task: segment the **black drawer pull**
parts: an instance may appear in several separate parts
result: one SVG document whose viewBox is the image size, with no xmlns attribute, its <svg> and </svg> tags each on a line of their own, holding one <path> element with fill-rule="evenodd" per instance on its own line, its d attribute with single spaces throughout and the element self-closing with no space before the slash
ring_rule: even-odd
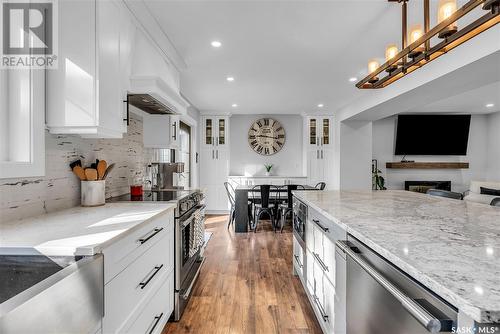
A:
<svg viewBox="0 0 500 334">
<path fill-rule="evenodd" d="M 328 316 L 325 312 L 318 297 L 314 294 L 313 299 L 317 306 L 320 312 L 321 316 L 325 322 L 328 320 Z"/>
<path fill-rule="evenodd" d="M 153 333 L 154 330 L 158 324 L 160 320 L 163 316 L 163 314 L 162 312 L 159 316 L 155 316 L 154 321 L 154 323 L 151 329 L 148 333 L 149 334 Z"/>
<path fill-rule="evenodd" d="M 320 228 L 325 232 L 329 232 L 329 228 L 325 227 L 322 225 L 321 225 L 319 220 L 315 219 L 313 219 L 313 222 Z"/>
<path fill-rule="evenodd" d="M 299 258 L 299 256 L 298 255 L 294 255 L 295 259 L 298 264 L 300 268 L 303 268 L 303 266 L 300 261 Z"/>
<path fill-rule="evenodd" d="M 163 226 L 162 228 L 156 228 L 152 231 L 151 231 L 149 235 L 141 238 L 138 240 L 142 245 L 152 238 L 161 231 L 163 230 Z"/>
<path fill-rule="evenodd" d="M 325 265 L 325 264 L 317 253 L 313 252 L 313 255 L 316 259 L 320 265 L 322 267 L 323 271 L 329 271 L 328 266 Z"/>
<path fill-rule="evenodd" d="M 146 281 L 139 283 L 139 284 L 141 287 L 141 289 L 144 289 L 153 278 L 161 269 L 163 267 L 163 263 L 162 265 L 154 267 L 155 271 Z"/>
</svg>

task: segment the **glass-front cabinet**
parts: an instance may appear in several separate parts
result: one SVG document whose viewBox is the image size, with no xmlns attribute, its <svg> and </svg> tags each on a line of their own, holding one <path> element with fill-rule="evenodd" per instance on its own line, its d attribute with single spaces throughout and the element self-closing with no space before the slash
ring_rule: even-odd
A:
<svg viewBox="0 0 500 334">
<path fill-rule="evenodd" d="M 203 146 L 223 146 L 227 145 L 228 127 L 228 116 L 204 116 L 202 121 L 203 127 L 203 132 L 202 136 L 203 140 Z"/>
<path fill-rule="evenodd" d="M 332 118 L 324 116 L 320 116 L 316 117 L 309 117 L 307 120 L 307 139 L 308 146 L 326 146 L 331 145 L 332 141 Z"/>
</svg>

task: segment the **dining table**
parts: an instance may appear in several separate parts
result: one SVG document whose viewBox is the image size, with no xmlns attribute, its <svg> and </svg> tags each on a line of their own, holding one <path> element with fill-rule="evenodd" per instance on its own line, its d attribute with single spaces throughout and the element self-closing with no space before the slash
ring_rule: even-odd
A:
<svg viewBox="0 0 500 334">
<path fill-rule="evenodd" d="M 236 233 L 244 233 L 248 232 L 249 220 L 249 213 L 248 209 L 249 201 L 249 194 L 253 192 L 258 193 L 260 188 L 255 188 L 255 185 L 238 185 L 235 189 L 235 222 L 234 224 Z M 287 198 L 287 192 L 288 190 L 286 186 L 278 186 L 274 187 L 271 187 L 271 193 L 277 193 L 275 192 L 285 193 L 285 194 L 281 194 L 281 198 L 285 201 Z M 304 189 L 299 190 L 320 190 L 312 186 L 307 185 L 303 185 Z"/>
</svg>

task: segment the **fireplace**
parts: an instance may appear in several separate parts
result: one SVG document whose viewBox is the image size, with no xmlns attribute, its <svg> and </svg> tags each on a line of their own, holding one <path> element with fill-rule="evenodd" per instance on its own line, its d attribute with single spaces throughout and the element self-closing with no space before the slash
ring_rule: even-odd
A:
<svg viewBox="0 0 500 334">
<path fill-rule="evenodd" d="M 425 193 L 430 189 L 439 189 L 444 190 L 451 191 L 451 181 L 405 181 L 405 190 L 410 191 Z"/>
</svg>

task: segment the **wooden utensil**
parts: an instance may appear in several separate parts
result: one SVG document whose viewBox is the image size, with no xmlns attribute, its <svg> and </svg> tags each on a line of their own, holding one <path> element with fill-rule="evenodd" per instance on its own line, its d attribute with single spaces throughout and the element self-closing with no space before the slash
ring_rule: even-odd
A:
<svg viewBox="0 0 500 334">
<path fill-rule="evenodd" d="M 97 168 L 98 178 L 99 180 L 103 180 L 104 175 L 107 169 L 107 162 L 104 160 L 100 160 L 97 164 Z"/>
<path fill-rule="evenodd" d="M 116 165 L 113 163 L 109 165 L 106 170 L 104 174 L 102 179 L 104 180 L 106 179 L 108 175 L 114 167 Z"/>
<path fill-rule="evenodd" d="M 71 165 L 69 165 L 72 170 L 75 168 L 73 167 L 80 166 L 81 168 L 82 164 L 80 159 L 77 160 L 73 162 L 69 164 Z"/>
<path fill-rule="evenodd" d="M 73 172 L 81 181 L 85 181 L 87 179 L 86 176 L 84 169 L 82 167 L 77 165 L 73 168 Z"/>
<path fill-rule="evenodd" d="M 97 170 L 92 168 L 88 168 L 86 169 L 85 170 L 85 174 L 87 181 L 96 181 L 98 176 L 97 171 Z"/>
</svg>

